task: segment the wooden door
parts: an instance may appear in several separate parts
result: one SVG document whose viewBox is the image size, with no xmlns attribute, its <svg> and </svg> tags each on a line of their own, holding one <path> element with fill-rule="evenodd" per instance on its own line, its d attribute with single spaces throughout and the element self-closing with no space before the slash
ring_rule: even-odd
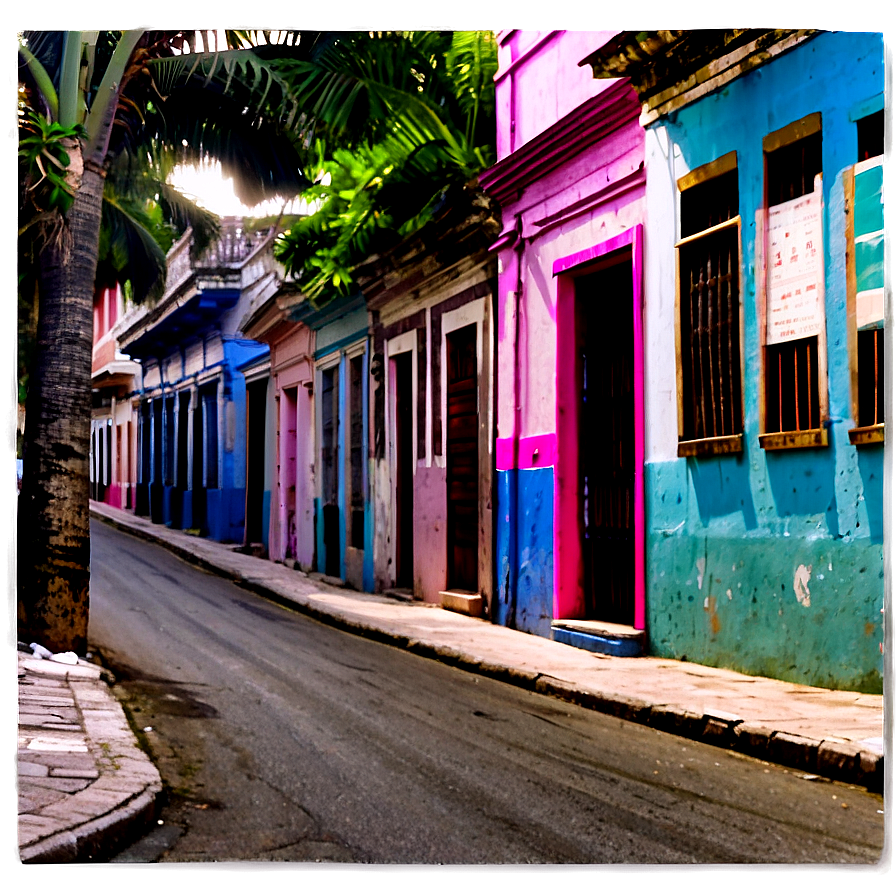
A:
<svg viewBox="0 0 896 896">
<path fill-rule="evenodd" d="M 580 497 L 582 504 L 586 618 L 629 625 L 634 623 L 635 561 L 634 501 L 635 497 L 635 460 L 633 297 L 631 264 L 627 261 L 577 279 L 576 286 L 577 331 L 581 396 L 579 421 Z"/>
<path fill-rule="evenodd" d="M 395 392 L 395 466 L 393 470 L 396 493 L 395 555 L 396 559 L 395 586 L 413 588 L 413 473 L 414 454 L 413 437 L 413 409 L 412 352 L 404 352 L 392 357 L 392 369 Z"/>
<path fill-rule="evenodd" d="M 479 529 L 478 506 L 478 436 L 479 428 L 476 324 L 449 333 L 446 338 L 447 369 L 446 374 L 447 396 L 447 511 L 448 587 L 478 592 L 478 537 Z"/>
<path fill-rule="evenodd" d="M 339 485 L 338 454 L 339 414 L 338 406 L 339 398 L 338 367 L 332 367 L 321 372 L 321 400 L 322 492 L 321 499 L 323 519 L 323 538 L 325 557 L 323 571 L 328 575 L 339 577 L 341 573 L 341 557 L 338 497 Z"/>
</svg>

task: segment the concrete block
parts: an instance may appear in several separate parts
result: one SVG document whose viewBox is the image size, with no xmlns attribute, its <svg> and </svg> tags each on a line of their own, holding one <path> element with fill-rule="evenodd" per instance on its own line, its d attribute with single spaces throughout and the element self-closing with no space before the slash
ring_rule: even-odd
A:
<svg viewBox="0 0 896 896">
<path fill-rule="evenodd" d="M 768 754 L 769 743 L 775 732 L 771 729 L 747 723 L 742 722 L 734 726 L 733 731 L 736 746 L 742 752 L 755 757 L 764 757 Z"/>
<path fill-rule="evenodd" d="M 454 590 L 456 591 L 439 591 L 439 597 L 442 608 L 470 616 L 481 618 L 483 613 L 483 601 L 480 594 L 466 591 Z"/>
<path fill-rule="evenodd" d="M 769 760 L 793 768 L 797 768 L 813 772 L 816 770 L 819 741 L 795 735 L 778 732 L 769 740 Z"/>
<path fill-rule="evenodd" d="M 706 742 L 717 746 L 728 747 L 734 744 L 735 738 L 733 728 L 729 721 L 712 717 L 708 718 L 704 717 L 704 725 L 701 739 Z"/>
<path fill-rule="evenodd" d="M 93 779 L 98 778 L 98 771 L 94 768 L 74 768 L 61 767 L 50 769 L 50 777 L 70 778 Z"/>
<path fill-rule="evenodd" d="M 44 863 L 53 864 L 72 863 L 78 859 L 76 840 L 72 832 L 62 832 L 42 842 L 22 848 L 22 842 L 20 837 L 20 860 L 25 864 L 31 864 Z"/>
<path fill-rule="evenodd" d="M 866 750 L 862 750 L 859 755 L 858 762 L 858 783 L 867 788 L 876 792 L 882 792 L 883 788 L 884 764 L 884 758 L 879 754 Z"/>
<path fill-rule="evenodd" d="M 838 780 L 851 782 L 857 780 L 859 769 L 859 751 L 854 744 L 824 741 L 819 746 L 817 757 L 817 770 L 819 774 Z"/>
<path fill-rule="evenodd" d="M 651 727 L 681 736 L 690 738 L 700 736 L 704 724 L 702 715 L 678 706 L 666 704 L 651 707 L 648 723 Z"/>
</svg>

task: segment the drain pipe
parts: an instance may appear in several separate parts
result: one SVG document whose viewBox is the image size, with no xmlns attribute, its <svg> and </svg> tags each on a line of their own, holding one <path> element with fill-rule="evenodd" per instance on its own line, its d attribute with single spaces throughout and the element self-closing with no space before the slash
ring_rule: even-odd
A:
<svg viewBox="0 0 896 896">
<path fill-rule="evenodd" d="M 521 236 L 522 227 L 521 216 L 517 214 L 514 227 L 503 232 L 489 250 L 493 252 L 508 248 L 514 251 L 516 270 L 516 281 L 514 294 L 513 381 L 513 417 L 511 467 L 508 479 L 508 569 L 505 594 L 508 601 L 507 626 L 516 629 L 517 592 L 519 571 L 517 560 L 518 548 L 518 526 L 517 513 L 519 502 L 518 474 L 521 418 L 520 335 L 520 314 L 522 303 L 523 277 L 522 272 L 524 243 Z"/>
<path fill-rule="evenodd" d="M 513 247 L 515 252 L 517 281 L 514 296 L 514 402 L 512 468 L 512 477 L 513 485 L 510 491 L 509 514 L 511 523 L 509 551 L 510 557 L 510 603 L 508 617 L 508 626 L 515 629 L 517 625 L 518 589 L 520 572 L 519 557 L 519 469 L 521 418 L 521 384 L 520 361 L 521 349 L 520 345 L 523 284 L 523 255 L 525 246 L 522 237 L 522 225 L 521 216 L 517 214 L 515 229 L 516 240 Z"/>
</svg>

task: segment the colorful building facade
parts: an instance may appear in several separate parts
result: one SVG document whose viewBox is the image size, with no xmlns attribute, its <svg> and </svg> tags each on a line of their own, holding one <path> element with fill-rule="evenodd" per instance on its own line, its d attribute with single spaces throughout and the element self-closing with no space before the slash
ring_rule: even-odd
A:
<svg viewBox="0 0 896 896">
<path fill-rule="evenodd" d="M 124 304 L 120 287 L 99 290 L 94 302 L 94 327 L 92 365 L 92 398 L 89 476 L 91 498 L 121 509 L 133 509 L 135 501 L 137 425 L 137 407 L 131 396 L 140 388 L 141 366 L 119 351 L 114 329 L 123 312 Z"/>
<path fill-rule="evenodd" d="M 637 95 L 626 81 L 596 81 L 578 62 L 610 39 L 612 32 L 508 32 L 499 33 L 499 70 L 496 77 L 499 162 L 480 177 L 484 189 L 500 203 L 504 230 L 493 247 L 498 254 L 496 447 L 496 598 L 493 619 L 501 624 L 602 652 L 636 655 L 643 650 L 646 613 L 642 314 L 645 201 L 644 138 Z"/>
<path fill-rule="evenodd" d="M 447 195 L 442 211 L 420 231 L 390 250 L 363 263 L 356 272 L 371 319 L 373 366 L 370 379 L 371 403 L 373 510 L 376 522 L 373 538 L 373 587 L 391 592 L 475 616 L 489 615 L 494 605 L 493 516 L 494 441 L 493 392 L 495 258 L 488 248 L 500 230 L 493 202 L 471 186 Z"/>
<path fill-rule="evenodd" d="M 246 336 L 269 345 L 270 352 L 244 369 L 248 388 L 247 503 L 247 542 L 263 542 L 271 560 L 294 564 L 306 572 L 315 569 L 315 422 L 313 354 L 314 334 L 310 328 L 289 319 L 289 311 L 296 298 L 282 285 L 278 292 L 249 310 L 240 327 Z"/>
<path fill-rule="evenodd" d="M 273 233 L 244 233 L 240 219 L 225 219 L 221 239 L 199 259 L 191 259 L 191 235 L 189 231 L 168 253 L 168 289 L 155 306 L 139 308 L 121 322 L 118 334 L 122 349 L 141 361 L 142 371 L 138 441 L 138 471 L 135 510 L 169 526 L 197 532 L 219 541 L 241 543 L 245 536 L 246 486 L 246 385 L 241 366 L 265 353 L 266 347 L 245 338 L 237 328 L 250 304 L 278 287 L 281 275 L 272 255 Z"/>
<path fill-rule="evenodd" d="M 864 690 L 881 689 L 883 628 L 884 319 L 882 174 L 884 85 L 883 43 L 880 34 L 748 31 L 622 33 L 586 60 L 598 78 L 629 77 L 638 90 L 646 132 L 647 214 L 645 321 L 646 621 L 651 652 L 813 685 Z"/>
</svg>

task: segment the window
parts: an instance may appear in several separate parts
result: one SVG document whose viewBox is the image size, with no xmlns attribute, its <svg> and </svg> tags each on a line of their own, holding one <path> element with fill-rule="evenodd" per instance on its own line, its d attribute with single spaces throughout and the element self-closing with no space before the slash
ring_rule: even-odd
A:
<svg viewBox="0 0 896 896">
<path fill-rule="evenodd" d="M 856 122 L 857 130 L 858 162 L 884 155 L 884 110 L 880 109 L 876 112 L 861 118 Z"/>
<path fill-rule="evenodd" d="M 857 445 L 884 441 L 884 259 L 883 186 L 883 109 L 856 120 L 858 162 L 845 179 L 847 226 L 847 286 L 851 372 L 853 381 L 852 412 L 856 425 L 849 433 L 850 441 Z"/>
<path fill-rule="evenodd" d="M 339 398 L 338 367 L 330 367 L 321 371 L 321 388 L 320 392 L 321 412 L 321 490 L 322 504 L 336 506 L 338 499 L 338 485 L 337 464 L 338 402 Z"/>
<path fill-rule="evenodd" d="M 677 243 L 678 277 L 677 341 L 679 365 L 679 456 L 711 455 L 741 451 L 743 423 L 742 398 L 739 218 L 738 211 L 739 193 L 735 152 L 695 170 L 679 180 L 682 239 Z"/>
<path fill-rule="evenodd" d="M 349 392 L 350 404 L 349 435 L 350 483 L 351 490 L 350 501 L 350 546 L 359 549 L 364 549 L 364 540 L 363 437 L 364 420 L 362 411 L 364 354 L 352 357 L 349 362 Z"/>
<path fill-rule="evenodd" d="M 765 450 L 827 445 L 827 431 L 824 426 L 827 409 L 825 351 L 824 274 L 821 173 L 822 169 L 821 116 L 817 112 L 764 138 L 766 189 L 766 264 L 764 322 L 765 343 L 763 424 L 759 442 Z"/>
<path fill-rule="evenodd" d="M 162 423 L 163 401 L 160 397 L 152 401 L 152 469 L 151 482 L 155 485 L 160 485 L 162 481 Z"/>
<path fill-rule="evenodd" d="M 175 397 L 169 397 L 165 399 L 164 424 L 164 485 L 169 486 L 174 485 L 175 437 Z"/>
<path fill-rule="evenodd" d="M 203 434 L 204 487 L 208 489 L 215 489 L 219 488 L 218 475 L 218 418 L 217 385 L 216 383 L 201 395 L 203 414 L 202 412 Z"/>
</svg>

